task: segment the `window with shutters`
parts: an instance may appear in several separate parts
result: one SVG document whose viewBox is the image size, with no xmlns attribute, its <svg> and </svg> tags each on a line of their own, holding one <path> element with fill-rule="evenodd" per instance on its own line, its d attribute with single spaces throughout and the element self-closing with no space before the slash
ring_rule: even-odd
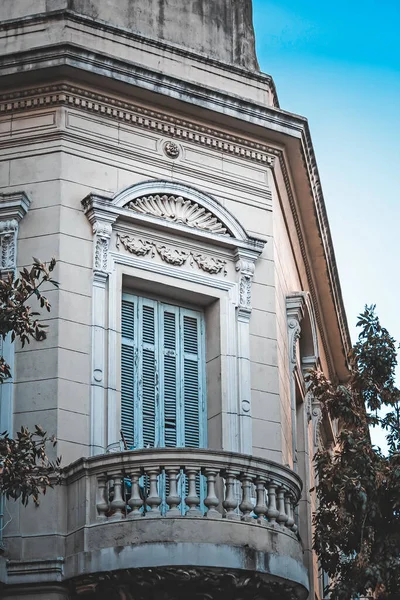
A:
<svg viewBox="0 0 400 600">
<path fill-rule="evenodd" d="M 123 294 L 122 304 L 121 399 L 121 428 L 128 448 L 133 449 L 152 447 L 188 447 L 197 448 L 206 446 L 205 353 L 204 317 L 202 312 L 192 310 L 129 294 Z"/>
</svg>

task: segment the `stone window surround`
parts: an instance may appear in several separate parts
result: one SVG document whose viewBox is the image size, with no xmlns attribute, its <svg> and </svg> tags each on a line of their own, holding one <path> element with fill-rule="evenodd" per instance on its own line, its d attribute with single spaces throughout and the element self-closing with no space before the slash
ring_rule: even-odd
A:
<svg viewBox="0 0 400 600">
<path fill-rule="evenodd" d="M 120 437 L 120 309 L 123 288 L 148 294 L 155 283 L 165 297 L 173 295 L 174 303 L 185 302 L 189 294 L 192 303 L 205 306 L 206 330 L 217 323 L 219 335 L 213 338 L 220 341 L 209 342 L 207 352 L 209 356 L 222 356 L 221 381 L 218 388 L 209 380 L 207 386 L 208 404 L 218 396 L 219 408 L 213 414 L 222 413 L 222 442 L 211 435 L 209 445 L 216 448 L 218 443 L 226 450 L 252 453 L 250 350 L 249 322 L 251 313 L 251 286 L 257 258 L 261 253 L 265 242 L 248 236 L 235 218 L 214 199 L 189 186 L 167 181 L 151 181 L 131 186 L 109 199 L 92 193 L 82 201 L 85 213 L 93 227 L 94 239 L 93 292 L 91 413 L 91 454 L 100 454 L 118 445 Z M 218 247 L 227 257 L 228 272 L 213 271 L 215 263 L 206 262 L 197 269 L 182 268 L 171 253 L 166 261 L 154 260 L 150 250 L 150 242 L 139 240 L 142 245 L 139 250 L 133 243 L 133 252 L 123 251 L 117 242 L 130 231 L 136 240 L 138 226 L 150 240 L 155 232 L 166 239 L 174 237 L 171 245 L 176 247 L 179 239 L 209 250 L 207 254 L 212 259 L 212 248 Z M 180 197 L 202 207 L 227 228 L 227 235 L 218 235 L 206 230 L 176 222 L 127 208 L 131 203 L 140 198 L 163 194 Z"/>
</svg>

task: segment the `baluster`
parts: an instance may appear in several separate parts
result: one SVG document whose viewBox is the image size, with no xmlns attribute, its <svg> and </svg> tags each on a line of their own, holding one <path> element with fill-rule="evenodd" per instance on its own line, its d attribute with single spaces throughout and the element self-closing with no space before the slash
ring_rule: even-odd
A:
<svg viewBox="0 0 400 600">
<path fill-rule="evenodd" d="M 106 513 L 108 512 L 109 508 L 109 503 L 108 498 L 106 494 L 107 482 L 107 478 L 105 474 L 97 476 L 97 502 L 96 506 L 98 514 L 98 519 L 105 520 L 107 519 Z"/>
<path fill-rule="evenodd" d="M 266 502 L 265 485 L 265 481 L 262 477 L 258 477 L 255 479 L 256 491 L 256 505 L 253 510 L 256 515 L 259 519 L 264 520 L 265 517 L 268 511 L 268 508 Z"/>
<path fill-rule="evenodd" d="M 284 526 L 288 519 L 288 516 L 286 515 L 285 508 L 285 501 L 284 497 L 285 491 L 283 487 L 279 487 L 278 489 L 277 496 L 277 501 L 279 513 L 277 520 L 280 525 Z"/>
<path fill-rule="evenodd" d="M 268 519 L 271 523 L 275 523 L 279 514 L 276 504 L 276 490 L 277 486 L 274 482 L 270 481 L 268 484 L 268 510 L 267 515 Z"/>
<path fill-rule="evenodd" d="M 222 516 L 220 512 L 215 508 L 219 506 L 220 502 L 216 494 L 215 487 L 216 478 L 219 473 L 219 469 L 205 468 L 204 473 L 207 479 L 207 496 L 204 503 L 208 510 L 207 511 L 206 516 L 209 518 L 221 518 Z"/>
<path fill-rule="evenodd" d="M 160 517 L 159 507 L 162 501 L 162 500 L 158 493 L 158 481 L 157 481 L 160 470 L 157 466 L 154 468 L 150 468 L 146 470 L 149 478 L 149 494 L 146 500 L 146 504 L 150 507 L 150 511 L 146 512 L 146 518 L 155 518 Z"/>
<path fill-rule="evenodd" d="M 111 502 L 110 507 L 113 514 L 111 518 L 116 520 L 121 519 L 123 515 L 123 511 L 125 510 L 126 506 L 125 502 L 122 496 L 122 492 L 123 478 L 121 472 L 113 476 L 114 488 L 113 499 Z"/>
<path fill-rule="evenodd" d="M 292 504 L 291 495 L 289 492 L 285 494 L 285 511 L 288 518 L 286 522 L 286 527 L 290 529 L 292 529 L 294 524 L 294 520 L 292 510 Z"/>
<path fill-rule="evenodd" d="M 242 513 L 242 520 L 247 520 L 251 519 L 251 513 L 253 509 L 253 504 L 251 500 L 251 489 L 252 481 L 250 475 L 244 475 L 240 477 L 242 492 L 242 501 L 239 506 L 239 508 Z"/>
<path fill-rule="evenodd" d="M 226 512 L 224 517 L 230 519 L 239 519 L 239 515 L 235 511 L 236 507 L 237 509 L 238 501 L 235 493 L 236 481 L 236 474 L 232 471 L 227 470 L 224 475 L 225 479 L 225 499 L 222 504 Z"/>
<path fill-rule="evenodd" d="M 291 530 L 295 533 L 297 533 L 298 529 L 298 525 L 296 522 L 295 503 L 295 502 L 292 496 L 290 499 L 290 505 L 291 517 L 293 521 L 293 526 L 292 524 Z"/>
<path fill-rule="evenodd" d="M 140 488 L 139 481 L 141 474 L 141 468 L 131 470 L 131 496 L 128 502 L 129 507 L 131 508 L 131 512 L 129 514 L 129 518 L 134 518 L 143 517 L 144 514 L 142 509 L 144 501 L 140 494 Z"/>
<path fill-rule="evenodd" d="M 167 517 L 172 517 L 181 516 L 181 511 L 177 508 L 181 502 L 181 498 L 178 494 L 177 487 L 177 476 L 180 471 L 180 466 L 172 466 L 170 467 L 165 467 L 165 471 L 168 477 L 169 483 L 169 494 L 166 499 L 166 502 L 169 508 L 166 514 Z"/>
<path fill-rule="evenodd" d="M 198 468 L 191 467 L 184 469 L 188 480 L 188 493 L 185 499 L 185 502 L 189 509 L 186 514 L 191 517 L 201 517 L 202 515 L 201 511 L 199 510 L 200 500 L 196 490 L 196 477 L 198 474 Z"/>
</svg>

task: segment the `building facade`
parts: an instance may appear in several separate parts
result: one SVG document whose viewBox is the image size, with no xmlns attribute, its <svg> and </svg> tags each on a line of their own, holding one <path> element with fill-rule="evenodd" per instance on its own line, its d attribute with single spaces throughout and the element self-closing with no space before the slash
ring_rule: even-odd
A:
<svg viewBox="0 0 400 600">
<path fill-rule="evenodd" d="M 170 599 L 175 598 L 322 599 L 321 578 L 312 548 L 313 475 L 312 456 L 318 445 L 332 442 L 334 428 L 307 391 L 304 373 L 317 365 L 332 379 L 346 380 L 349 337 L 323 197 L 307 121 L 280 109 L 272 77 L 259 72 L 255 51 L 250 0 L 118 0 L 7 0 L 0 5 L 0 240 L 3 271 L 30 265 L 33 257 L 56 258 L 60 288 L 47 290 L 52 307 L 47 340 L 22 348 L 4 342 L 3 353 L 13 369 L 13 380 L 1 387 L 0 431 L 39 424 L 58 439 L 56 450 L 64 465 L 62 484 L 44 496 L 39 507 L 4 504 L 0 568 L 3 599 Z"/>
</svg>

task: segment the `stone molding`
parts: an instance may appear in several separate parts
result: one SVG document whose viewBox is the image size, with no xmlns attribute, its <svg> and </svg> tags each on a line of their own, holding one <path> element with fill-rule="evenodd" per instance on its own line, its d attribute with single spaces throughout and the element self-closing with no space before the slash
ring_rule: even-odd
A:
<svg viewBox="0 0 400 600">
<path fill-rule="evenodd" d="M 274 166 L 275 156 L 279 155 L 280 151 L 264 144 L 255 143 L 236 136 L 229 135 L 215 129 L 198 125 L 193 122 L 173 117 L 163 113 L 145 108 L 139 105 L 123 102 L 111 97 L 89 91 L 85 89 L 65 84 L 60 84 L 7 95 L 0 95 L 0 115 L 20 111 L 30 111 L 38 107 L 53 106 L 69 106 L 100 115 L 126 123 L 142 129 L 152 130 L 162 135 L 211 148 L 245 159 L 264 164 L 270 167 Z"/>
<path fill-rule="evenodd" d="M 116 419 L 118 408 L 118 395 L 116 391 L 119 365 L 115 359 L 118 339 L 118 301 L 121 291 L 121 280 L 116 278 L 117 265 L 125 268 L 124 272 L 146 281 L 150 273 L 152 278 L 167 276 L 180 289 L 199 284 L 206 286 L 202 293 L 216 289 L 225 291 L 224 302 L 228 312 L 229 326 L 229 374 L 227 384 L 232 386 L 230 401 L 232 405 L 229 415 L 235 415 L 237 410 L 241 410 L 237 417 L 229 416 L 230 423 L 227 428 L 232 439 L 231 449 L 251 453 L 251 389 L 249 337 L 249 322 L 251 311 L 251 287 L 256 261 L 264 247 L 266 241 L 249 237 L 236 218 L 215 199 L 187 185 L 161 180 L 154 180 L 132 186 L 110 198 L 91 194 L 82 201 L 84 211 L 93 226 L 94 236 L 94 262 L 92 342 L 91 447 L 92 454 L 102 454 L 108 445 L 116 443 L 119 438 L 120 427 Z M 128 208 L 138 199 L 153 197 L 161 191 L 165 193 L 167 200 L 179 198 L 180 209 L 204 218 L 204 222 L 195 220 L 192 227 L 164 218 L 164 211 L 157 217 L 147 214 L 148 202 L 145 214 Z M 239 270 L 239 281 L 227 267 L 234 260 Z M 110 239 L 114 232 L 116 249 L 110 251 Z M 205 223 L 212 226 L 210 230 L 195 227 Z M 229 235 L 221 235 L 221 229 L 229 231 Z M 104 381 L 115 382 L 106 388 Z M 179 212 L 180 221 L 186 221 Z M 218 232 L 213 231 L 216 223 Z M 121 245 L 127 252 L 121 252 Z M 160 260 L 152 260 L 157 256 Z"/>
<path fill-rule="evenodd" d="M 7 560 L 7 584 L 13 585 L 33 583 L 37 584 L 41 583 L 62 582 L 64 575 L 64 558 L 58 557 L 53 559 L 49 559 L 22 561 Z"/>
</svg>

